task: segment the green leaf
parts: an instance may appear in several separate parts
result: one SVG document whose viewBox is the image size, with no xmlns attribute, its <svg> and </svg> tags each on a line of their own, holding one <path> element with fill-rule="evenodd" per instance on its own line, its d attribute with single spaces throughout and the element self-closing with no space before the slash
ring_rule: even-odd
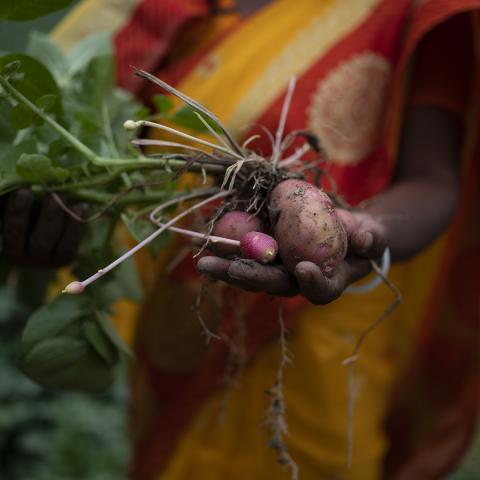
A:
<svg viewBox="0 0 480 480">
<path fill-rule="evenodd" d="M 22 21 L 31 20 L 48 14 L 64 8 L 70 4 L 73 0 L 14 0 L 10 1 L 3 1 L 0 5 L 0 19 L 6 19 L 18 21 Z"/>
<path fill-rule="evenodd" d="M 19 158 L 23 153 L 33 153 L 37 151 L 37 146 L 35 140 L 28 138 L 15 145 L 10 144 L 6 149 L 0 152 L 0 196 L 27 183 L 25 179 L 16 173 L 16 165 Z"/>
<path fill-rule="evenodd" d="M 173 109 L 174 105 L 172 98 L 166 95 L 161 94 L 157 94 L 152 97 L 153 102 L 157 109 L 158 113 L 167 113 L 171 111 Z"/>
<path fill-rule="evenodd" d="M 10 121 L 12 113 L 13 108 L 7 100 L 3 99 L 4 100 L 0 100 L 0 160 L 2 156 L 5 149 L 11 146 L 17 134 L 16 129 L 12 126 Z M 0 161 L 0 171 L 1 169 L 1 159 Z"/>
<path fill-rule="evenodd" d="M 47 94 L 52 94 L 60 98 L 60 91 L 53 77 L 46 67 L 32 57 L 22 54 L 9 54 L 0 57 L 0 69 L 5 66 L 13 62 L 20 61 L 20 66 L 18 72 L 23 74 L 22 79 L 12 79 L 10 80 L 17 90 L 30 100 L 35 102 L 41 97 Z M 57 101 L 55 111 L 58 114 L 61 110 L 61 102 Z"/>
<path fill-rule="evenodd" d="M 69 75 L 73 75 L 77 72 L 85 69 L 92 59 L 99 56 L 112 55 L 112 50 L 111 37 L 109 33 L 104 32 L 88 36 L 78 44 L 76 46 L 68 55 L 67 60 L 69 64 Z"/>
<path fill-rule="evenodd" d="M 24 129 L 34 124 L 38 126 L 43 124 L 43 120 L 30 109 L 24 105 L 19 103 L 11 110 L 11 125 L 18 130 Z M 35 103 L 40 109 L 46 112 L 53 110 L 55 104 L 58 96 L 51 94 L 47 94 L 38 98 Z"/>
<path fill-rule="evenodd" d="M 22 154 L 34 154 L 37 150 L 37 145 L 35 141 L 31 138 L 26 138 L 20 142 L 14 145 L 8 145 L 10 147 L 0 152 L 0 172 L 3 173 L 7 172 L 10 173 L 16 173 L 16 168 L 17 162 Z"/>
<path fill-rule="evenodd" d="M 118 349 L 121 352 L 131 359 L 134 359 L 134 355 L 131 349 L 119 335 L 105 314 L 97 312 L 97 318 L 100 326 L 104 332 L 110 340 Z"/>
<path fill-rule="evenodd" d="M 43 184 L 54 181 L 64 182 L 70 174 L 69 170 L 59 167 L 53 166 L 51 159 L 41 154 L 22 154 L 17 163 L 16 170 L 17 174 L 33 184 Z"/>
<path fill-rule="evenodd" d="M 29 350 L 36 344 L 46 339 L 60 335 L 68 326 L 89 314 L 90 310 L 89 298 L 85 296 L 60 295 L 52 302 L 43 306 L 34 312 L 30 317 L 22 334 L 21 341 L 21 350 Z"/>
<path fill-rule="evenodd" d="M 89 318 L 84 325 L 84 334 L 90 344 L 94 349 L 111 367 L 117 363 L 119 358 L 117 349 L 115 347 L 95 320 Z"/>
<path fill-rule="evenodd" d="M 84 74 L 84 78 L 82 87 L 83 93 L 83 102 L 99 110 L 106 101 L 111 96 L 115 86 L 115 82 L 114 63 L 112 54 L 95 57 L 90 61 Z M 99 115 L 102 113 L 97 110 Z"/>
<path fill-rule="evenodd" d="M 14 60 L 14 61 L 7 63 L 0 68 L 0 73 L 4 78 L 9 79 L 15 76 L 19 71 L 21 63 L 19 60 Z M 6 56 L 5 52 L 2 56 Z"/>
<path fill-rule="evenodd" d="M 52 111 L 57 101 L 57 95 L 51 94 L 45 94 L 36 100 L 36 104 L 42 111 L 47 112 Z"/>
<path fill-rule="evenodd" d="M 39 61 L 47 68 L 58 83 L 61 83 L 63 78 L 67 74 L 69 67 L 68 61 L 56 43 L 51 40 L 49 36 L 38 32 L 33 32 L 30 37 L 27 49 L 27 53 Z"/>
<path fill-rule="evenodd" d="M 34 381 L 48 388 L 75 390 L 94 392 L 102 391 L 109 387 L 114 379 L 114 369 L 108 364 L 103 359 L 90 345 L 86 339 L 65 337 L 59 337 L 46 339 L 35 345 L 28 351 L 20 354 L 17 361 L 18 368 L 26 375 Z"/>
<path fill-rule="evenodd" d="M 81 165 L 86 163 L 87 161 L 85 157 L 69 144 L 66 143 L 64 139 L 60 138 L 49 143 L 48 152 L 48 156 L 54 160 L 54 163 L 59 166 L 70 170 Z"/>
<path fill-rule="evenodd" d="M 12 109 L 10 119 L 11 117 L 11 124 L 15 129 L 20 130 L 27 128 L 33 124 L 35 118 L 35 114 L 29 109 L 22 104 L 18 104 Z"/>
</svg>

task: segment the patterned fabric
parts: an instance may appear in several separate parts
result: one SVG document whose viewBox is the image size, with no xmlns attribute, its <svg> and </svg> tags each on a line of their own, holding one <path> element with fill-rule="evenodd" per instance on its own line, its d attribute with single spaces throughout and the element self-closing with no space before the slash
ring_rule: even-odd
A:
<svg viewBox="0 0 480 480">
<path fill-rule="evenodd" d="M 154 90 L 129 78 L 126 62 L 153 71 L 212 109 L 240 139 L 259 131 L 245 126 L 257 123 L 275 131 L 289 78 L 296 74 L 298 83 L 286 131 L 307 127 L 319 135 L 331 159 L 320 164 L 334 178 L 339 193 L 354 205 L 386 189 L 394 170 L 403 110 L 407 102 L 437 105 L 463 116 L 468 107 L 462 199 L 459 211 L 449 231 L 420 255 L 391 269 L 391 279 L 404 295 L 404 304 L 365 344 L 356 367 L 358 384 L 352 471 L 345 468 L 347 425 L 347 372 L 341 361 L 350 356 L 356 337 L 391 304 L 391 294 L 385 286 L 361 298 L 345 295 L 329 306 L 314 307 L 297 298 L 284 301 L 286 323 L 291 329 L 290 347 L 295 366 L 286 370 L 284 390 L 289 430 L 287 445 L 300 469 L 302 479 L 335 478 L 361 479 L 394 478 L 418 452 L 441 451 L 428 478 L 437 478 L 452 466 L 468 442 L 478 404 L 478 342 L 479 282 L 475 281 L 480 261 L 478 254 L 478 98 L 449 97 L 440 87 L 429 93 L 420 84 L 410 99 L 406 95 L 409 62 L 420 41 L 436 26 L 459 13 L 477 11 L 480 0 L 321 0 L 277 0 L 245 19 L 232 15 L 210 16 L 206 3 L 199 0 L 146 0 L 138 4 L 130 19 L 115 35 L 120 83 L 147 98 Z M 192 262 L 188 258 L 166 275 L 168 261 L 180 247 L 176 245 L 152 268 L 151 258 L 138 258 L 147 288 L 154 293 L 141 311 L 123 304 L 118 316 L 131 325 L 137 316 L 136 346 L 138 361 L 132 370 L 132 428 L 135 444 L 134 479 L 289 478 L 267 446 L 268 432 L 261 425 L 269 401 L 264 392 L 273 384 L 279 360 L 277 303 L 266 296 L 210 290 L 205 309 L 223 319 L 220 331 L 243 351 L 243 361 L 233 357 L 225 342 L 212 342 L 202 365 L 194 372 L 177 374 L 166 372 L 160 353 L 165 342 L 165 323 L 189 316 L 197 322 L 190 309 L 200 283 Z M 237 375 L 235 388 L 226 388 L 224 379 L 227 368 L 240 368 L 247 359 L 249 364 Z M 442 450 L 445 432 L 457 432 L 455 445 Z M 264 136 L 252 146 L 268 154 L 271 146 Z M 470 16 L 475 34 L 479 23 L 476 12 Z M 389 447 L 384 474 L 381 463 Z M 389 442 L 382 427 L 386 417 Z M 459 73 L 465 55 L 458 55 Z"/>
</svg>

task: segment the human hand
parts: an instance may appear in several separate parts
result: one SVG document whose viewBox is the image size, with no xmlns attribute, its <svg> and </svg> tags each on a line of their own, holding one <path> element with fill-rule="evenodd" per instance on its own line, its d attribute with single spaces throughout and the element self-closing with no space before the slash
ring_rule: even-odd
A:
<svg viewBox="0 0 480 480">
<path fill-rule="evenodd" d="M 67 214 L 51 194 L 47 194 L 39 206 L 35 200 L 33 192 L 27 189 L 19 189 L 2 198 L 3 205 L 0 222 L 3 253 L 16 265 L 25 267 L 56 268 L 69 264 L 74 258 L 81 238 L 82 228 L 82 223 Z M 73 212 L 80 217 L 84 216 L 86 212 L 86 205 L 82 204 L 72 208 Z"/>
<path fill-rule="evenodd" d="M 347 231 L 349 246 L 348 256 L 335 269 L 331 275 L 326 276 L 316 264 L 306 261 L 298 263 L 293 276 L 282 266 L 262 265 L 256 262 L 242 259 L 232 260 L 211 256 L 204 257 L 198 261 L 197 267 L 200 273 L 204 273 L 215 280 L 221 280 L 233 286 L 252 292 L 263 292 L 277 296 L 289 297 L 301 294 L 313 304 L 326 304 L 338 298 L 349 285 L 367 275 L 371 270 L 369 259 L 374 259 L 381 256 L 386 246 L 386 234 L 384 226 L 368 214 L 357 212 L 348 212 L 340 209 L 336 211 L 342 220 Z"/>
</svg>

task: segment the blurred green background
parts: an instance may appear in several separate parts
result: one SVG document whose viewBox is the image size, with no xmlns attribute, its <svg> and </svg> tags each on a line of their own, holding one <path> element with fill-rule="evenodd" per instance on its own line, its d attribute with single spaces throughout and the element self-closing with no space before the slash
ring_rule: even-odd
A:
<svg viewBox="0 0 480 480">
<path fill-rule="evenodd" d="M 12 286 L 0 286 L 0 480 L 121 480 L 128 477 L 129 451 L 126 412 L 127 397 L 124 371 L 118 372 L 116 385 L 105 395 L 94 395 L 52 392 L 37 386 L 22 375 L 15 367 L 16 344 L 31 308 L 35 306 L 35 295 L 31 294 L 36 288 L 41 290 L 47 279 L 44 274 L 24 271 L 23 275 L 28 275 L 32 288 L 27 299 L 23 292 L 16 291 Z M 70 7 L 32 21 L 22 22 L 5 21 L 0 23 L 0 52 L 16 52 L 25 50 L 29 35 L 33 31 L 48 33 L 55 25 L 78 1 L 74 1 Z"/>
<path fill-rule="evenodd" d="M 38 31 L 48 33 L 68 12 L 72 8 L 80 1 L 76 0 L 71 3 L 70 7 L 64 9 L 39 18 L 31 21 L 18 22 L 8 21 L 0 22 L 0 50 L 5 51 L 17 52 L 25 49 L 28 39 L 28 37 L 31 31 Z M 14 0 L 0 0 L 3 1 L 16 1 Z"/>
</svg>

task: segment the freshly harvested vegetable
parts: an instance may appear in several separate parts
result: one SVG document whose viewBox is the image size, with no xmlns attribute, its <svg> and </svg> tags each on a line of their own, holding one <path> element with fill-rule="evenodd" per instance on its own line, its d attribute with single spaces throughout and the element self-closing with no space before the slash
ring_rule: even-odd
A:
<svg viewBox="0 0 480 480">
<path fill-rule="evenodd" d="M 260 263 L 265 264 L 272 263 L 278 253 L 278 245 L 276 240 L 272 237 L 261 232 L 252 231 L 245 234 L 240 241 L 240 250 L 243 256 L 249 259 L 252 259 Z"/>
<path fill-rule="evenodd" d="M 239 241 L 249 232 L 253 231 L 260 232 L 262 229 L 262 225 L 260 220 L 258 217 L 242 211 L 230 211 L 223 215 L 219 220 L 215 222 L 212 232 L 213 235 Z M 240 252 L 239 248 L 235 246 L 222 243 L 213 243 L 211 248 L 217 255 L 224 256 L 238 255 Z"/>
<path fill-rule="evenodd" d="M 316 145 L 305 132 L 283 132 L 296 82 L 293 78 L 289 84 L 277 131 L 272 138 L 272 154 L 265 158 L 248 148 L 253 136 L 240 145 L 212 112 L 161 80 L 139 69 L 134 73 L 182 100 L 186 106 L 176 110 L 170 97 L 164 95 L 153 98 L 159 109 L 155 122 L 126 93 L 114 88 L 112 56 L 105 54 L 104 38 L 100 43 L 100 54 L 95 56 L 94 42 L 89 39 L 67 58 L 46 38 L 37 36 L 32 48 L 36 57 L 10 54 L 0 58 L 1 114 L 12 121 L 0 137 L 11 144 L 0 164 L 0 195 L 25 185 L 40 194 L 51 191 L 67 213 L 73 215 L 65 201 L 88 200 L 95 210 L 85 221 L 87 230 L 73 272 L 78 279 L 66 286 L 63 292 L 72 294 L 71 303 L 82 305 L 82 314 L 74 317 L 58 298 L 31 318 L 36 330 L 35 341 L 21 346 L 20 367 L 34 380 L 45 385 L 72 388 L 76 385 L 68 380 L 85 356 L 104 365 L 108 374 L 120 356 L 109 352 L 126 352 L 127 348 L 105 323 L 113 303 L 120 298 L 142 299 L 130 256 L 147 245 L 158 251 L 160 238 L 168 231 L 203 239 L 205 246 L 224 256 L 239 255 L 264 263 L 275 261 L 278 248 L 282 262 L 292 271 L 296 262 L 307 259 L 318 263 L 327 273 L 344 256 L 345 232 L 334 215 L 332 204 L 326 195 L 305 181 L 302 157 Z M 49 336 L 43 318 L 51 315 L 72 323 L 72 337 L 55 340 L 56 362 L 47 353 Z M 217 206 L 206 232 L 196 232 L 176 225 L 180 220 L 208 204 Z M 200 173 L 199 180 L 211 178 L 213 186 L 176 191 L 176 178 L 185 171 Z M 115 226 L 122 221 L 139 244 L 117 256 L 116 251 Z M 170 140 L 130 138 L 145 127 L 167 132 Z M 163 215 L 167 208 L 176 207 L 187 201 L 194 203 L 168 218 Z M 95 391 L 112 377 L 103 373 L 101 379 L 92 383 L 90 388 Z M 291 154 L 290 146 L 298 136 L 308 140 Z M 59 352 L 69 345 L 76 345 L 77 357 L 65 351 L 63 363 Z M 320 225 L 326 225 L 324 238 L 312 232 Z M 76 384 L 79 389 L 89 389 L 87 379 Z M 209 138 L 196 136 L 196 131 L 210 134 Z M 140 149 L 149 146 L 148 156 Z M 33 359 L 41 358 L 41 368 Z M 316 224 L 311 216 L 319 216 Z"/>
<path fill-rule="evenodd" d="M 337 264 L 345 257 L 347 250 L 347 235 L 343 224 L 337 215 L 330 197 L 324 192 L 305 181 L 290 179 L 282 182 L 276 186 L 271 195 L 270 202 L 271 221 L 274 229 L 274 235 L 279 244 L 279 254 L 283 263 L 292 274 L 297 264 L 302 261 L 309 261 L 316 264 L 327 274 L 332 272 Z"/>
</svg>

